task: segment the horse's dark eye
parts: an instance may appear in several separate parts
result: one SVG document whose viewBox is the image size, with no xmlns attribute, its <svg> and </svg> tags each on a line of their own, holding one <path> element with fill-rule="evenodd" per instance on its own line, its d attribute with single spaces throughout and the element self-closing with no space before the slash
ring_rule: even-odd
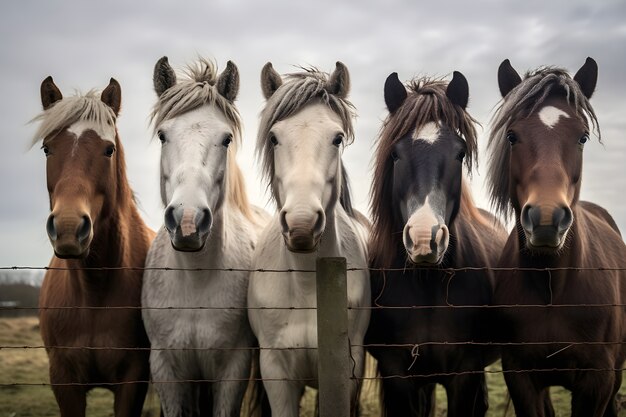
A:
<svg viewBox="0 0 626 417">
<path fill-rule="evenodd" d="M 581 136 L 578 142 L 582 145 L 586 143 L 589 139 L 589 135 L 586 133 L 582 136 Z"/>
<path fill-rule="evenodd" d="M 105 156 L 110 157 L 108 158 L 112 157 L 113 154 L 115 150 L 115 148 L 112 144 L 111 146 L 108 146 L 105 150 Z"/>
<path fill-rule="evenodd" d="M 391 157 L 394 162 L 396 162 L 399 158 L 398 154 L 394 151 L 391 152 Z"/>
<path fill-rule="evenodd" d="M 511 144 L 515 144 L 517 142 L 517 138 L 514 132 L 510 131 L 506 133 L 506 138 Z"/>
<path fill-rule="evenodd" d="M 457 156 L 456 159 L 460 160 L 458 161 L 463 161 L 466 155 L 466 152 L 464 151 L 460 151 Z"/>
<path fill-rule="evenodd" d="M 275 135 L 274 134 L 270 134 L 270 135 L 269 139 L 271 143 L 275 146 L 278 145 L 278 141 Z"/>
<path fill-rule="evenodd" d="M 222 144 L 224 145 L 222 146 L 228 147 L 229 145 L 232 141 L 232 136 L 231 134 L 227 134 L 225 138 L 224 137 Z"/>
<path fill-rule="evenodd" d="M 46 156 L 48 156 L 50 153 L 50 151 L 48 147 L 44 145 L 45 146 L 42 146 L 43 151 Z"/>
<path fill-rule="evenodd" d="M 333 145 L 338 147 L 342 144 L 344 140 L 344 136 L 342 134 L 338 134 L 333 140 Z"/>
<path fill-rule="evenodd" d="M 158 131 L 157 134 L 159 139 L 162 144 L 165 143 L 166 139 L 166 138 L 165 134 L 162 131 Z"/>
</svg>

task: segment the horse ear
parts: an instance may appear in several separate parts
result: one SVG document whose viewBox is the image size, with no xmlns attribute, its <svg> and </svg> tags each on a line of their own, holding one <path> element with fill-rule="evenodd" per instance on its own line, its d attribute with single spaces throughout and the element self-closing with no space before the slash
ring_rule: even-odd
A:
<svg viewBox="0 0 626 417">
<path fill-rule="evenodd" d="M 52 106 L 55 103 L 63 98 L 62 94 L 58 88 L 55 84 L 52 77 L 49 76 L 43 80 L 40 88 L 42 104 L 44 110 L 46 110 Z"/>
<path fill-rule="evenodd" d="M 119 83 L 112 77 L 109 84 L 102 92 L 101 96 L 101 100 L 111 108 L 114 112 L 116 116 L 118 115 L 121 107 L 121 88 Z"/>
<path fill-rule="evenodd" d="M 509 59 L 505 59 L 500 65 L 498 71 L 498 79 L 499 87 L 502 97 L 504 97 L 514 88 L 521 83 L 522 79 L 519 75 L 511 65 Z"/>
<path fill-rule="evenodd" d="M 384 89 L 384 97 L 387 108 L 390 113 L 394 113 L 402 104 L 407 97 L 407 92 L 405 87 L 399 79 L 397 73 L 393 71 L 387 78 L 385 82 Z"/>
<path fill-rule="evenodd" d="M 264 66 L 261 73 L 261 85 L 263 93 L 265 99 L 269 99 L 282 84 L 282 79 L 280 75 L 274 69 L 271 62 L 267 62 Z"/>
<path fill-rule="evenodd" d="M 350 87 L 350 79 L 348 70 L 346 66 L 341 62 L 337 60 L 335 69 L 330 76 L 326 86 L 328 92 L 341 98 L 346 98 L 348 95 Z"/>
<path fill-rule="evenodd" d="M 598 66 L 595 60 L 589 57 L 587 57 L 586 61 L 583 65 L 577 72 L 574 77 L 574 79 L 579 85 L 584 95 L 589 99 L 590 99 L 593 94 L 595 90 L 597 81 L 598 73 Z"/>
<path fill-rule="evenodd" d="M 448 86 L 446 90 L 446 95 L 452 103 L 457 105 L 464 109 L 466 108 L 468 103 L 469 97 L 469 86 L 467 80 L 461 72 L 455 71 L 453 73 L 453 77 Z"/>
<path fill-rule="evenodd" d="M 217 81 L 217 87 L 219 94 L 226 98 L 228 100 L 232 102 L 236 99 L 239 91 L 240 81 L 239 72 L 237 67 L 230 59 L 227 63 L 226 69 L 221 73 Z"/>
<path fill-rule="evenodd" d="M 175 73 L 173 69 L 170 65 L 166 56 L 161 57 L 155 65 L 154 70 L 153 79 L 153 83 L 155 91 L 159 97 L 168 89 L 176 84 L 176 77 Z"/>
</svg>

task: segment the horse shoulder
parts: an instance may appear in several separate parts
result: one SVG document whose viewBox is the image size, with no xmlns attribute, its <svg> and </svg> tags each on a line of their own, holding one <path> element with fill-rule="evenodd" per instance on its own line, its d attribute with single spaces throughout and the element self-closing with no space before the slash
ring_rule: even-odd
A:
<svg viewBox="0 0 626 417">
<path fill-rule="evenodd" d="M 621 233 L 613 217 L 609 214 L 607 210 L 600 206 L 594 203 L 586 201 L 580 201 L 578 204 L 580 208 L 581 208 L 591 216 L 595 217 L 599 220 L 605 222 L 621 237 Z"/>
</svg>

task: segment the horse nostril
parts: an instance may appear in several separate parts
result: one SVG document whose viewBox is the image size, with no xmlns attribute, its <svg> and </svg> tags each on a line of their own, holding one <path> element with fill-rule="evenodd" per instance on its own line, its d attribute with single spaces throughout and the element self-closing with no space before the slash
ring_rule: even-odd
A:
<svg viewBox="0 0 626 417">
<path fill-rule="evenodd" d="M 91 223 L 90 218 L 86 215 L 85 214 L 82 218 L 81 224 L 79 226 L 76 233 L 76 236 L 79 242 L 86 240 L 89 236 L 91 232 Z"/>
<path fill-rule="evenodd" d="M 317 210 L 317 215 L 318 217 L 313 229 L 313 234 L 317 236 L 318 235 L 319 235 L 324 231 L 325 227 L 325 213 L 321 210 Z"/>
<path fill-rule="evenodd" d="M 281 210 L 280 214 L 279 215 L 279 219 L 282 231 L 283 234 L 287 234 L 289 232 L 289 228 L 287 223 L 286 218 L 287 213 L 286 210 Z"/>
<path fill-rule="evenodd" d="M 523 207 L 520 218 L 520 221 L 523 228 L 529 231 L 532 231 L 534 227 L 539 226 L 541 218 L 541 210 L 537 207 L 532 206 L 527 204 Z"/>
<path fill-rule="evenodd" d="M 175 208 L 171 206 L 168 206 L 165 211 L 164 216 L 164 224 L 168 231 L 173 232 L 175 231 L 178 225 L 174 214 Z"/>
<path fill-rule="evenodd" d="M 51 214 L 48 218 L 46 224 L 46 230 L 50 240 L 55 241 L 57 238 L 57 234 L 54 215 Z"/>
<path fill-rule="evenodd" d="M 559 231 L 567 230 L 571 225 L 573 221 L 573 215 L 571 209 L 566 206 L 559 208 L 555 209 L 553 213 L 553 224 L 557 227 Z"/>
<path fill-rule="evenodd" d="M 205 233 L 209 231 L 211 227 L 212 223 L 212 217 L 210 209 L 206 208 L 201 211 L 201 215 L 200 218 L 197 223 L 197 227 L 199 231 Z"/>
<path fill-rule="evenodd" d="M 405 246 L 405 247 L 409 249 L 413 247 L 413 242 L 410 235 L 410 227 L 406 226 L 405 225 L 403 232 L 403 242 Z"/>
</svg>

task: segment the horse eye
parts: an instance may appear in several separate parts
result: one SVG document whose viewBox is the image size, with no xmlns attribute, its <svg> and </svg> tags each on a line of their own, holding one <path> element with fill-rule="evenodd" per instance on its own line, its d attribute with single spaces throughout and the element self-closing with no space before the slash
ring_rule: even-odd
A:
<svg viewBox="0 0 626 417">
<path fill-rule="evenodd" d="M 165 143 L 166 139 L 166 138 L 165 134 L 162 131 L 158 131 L 157 134 L 159 139 L 162 144 Z"/>
<path fill-rule="evenodd" d="M 342 134 L 338 134 L 333 140 L 333 145 L 338 147 L 342 144 L 344 140 L 344 136 Z"/>
<path fill-rule="evenodd" d="M 222 145 L 226 147 L 230 146 L 229 145 L 232 141 L 232 136 L 231 134 L 227 134 L 225 138 L 223 140 Z"/>
<path fill-rule="evenodd" d="M 582 145 L 584 144 L 589 140 L 589 136 L 588 133 L 586 133 L 579 139 L 578 143 Z"/>
<path fill-rule="evenodd" d="M 44 146 L 46 145 L 42 146 L 43 151 L 46 156 L 48 156 L 50 153 L 48 146 Z"/>
<path fill-rule="evenodd" d="M 391 157 L 394 162 L 398 161 L 399 159 L 399 158 L 398 154 L 394 151 L 391 152 Z"/>
<path fill-rule="evenodd" d="M 466 155 L 466 152 L 464 151 L 460 151 L 456 158 L 457 160 L 462 161 L 463 161 Z"/>
<path fill-rule="evenodd" d="M 510 131 L 506 133 L 506 138 L 511 144 L 515 144 L 517 142 L 517 138 L 514 132 Z"/>
<path fill-rule="evenodd" d="M 278 145 L 278 141 L 275 135 L 274 134 L 270 134 L 270 135 L 269 139 L 271 143 L 275 146 Z"/>
<path fill-rule="evenodd" d="M 113 154 L 115 150 L 115 148 L 112 144 L 111 146 L 108 146 L 105 150 L 105 156 L 110 157 L 108 158 L 112 157 Z"/>
</svg>

